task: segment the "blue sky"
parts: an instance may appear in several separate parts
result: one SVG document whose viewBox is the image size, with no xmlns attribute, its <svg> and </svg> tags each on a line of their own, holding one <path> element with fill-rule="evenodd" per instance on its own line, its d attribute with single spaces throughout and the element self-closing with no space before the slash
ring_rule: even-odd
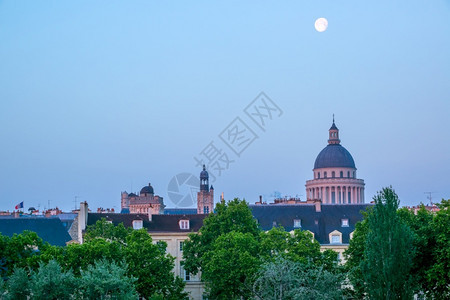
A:
<svg viewBox="0 0 450 300">
<path fill-rule="evenodd" d="M 340 131 L 342 144 L 353 154 L 360 177 L 366 181 L 366 201 L 384 186 L 393 185 L 404 206 L 427 201 L 425 192 L 432 191 L 435 199 L 450 198 L 450 136 L 449 132 L 450 94 L 450 1 L 335 1 L 219 1 L 0 1 L 0 174 L 0 210 L 12 210 L 17 203 L 25 201 L 25 208 L 57 206 L 66 210 L 73 208 L 75 199 L 88 202 L 91 207 L 120 207 L 120 191 L 137 191 L 149 182 L 170 207 L 174 205 L 168 196 L 168 183 L 179 173 L 200 173 L 194 158 L 212 141 L 235 161 L 213 182 L 217 196 L 223 191 L 226 199 L 241 197 L 252 203 L 262 194 L 267 200 L 276 190 L 282 195 L 305 197 L 305 180 L 311 179 L 314 160 L 326 143 L 333 112 Z M 219 135 L 237 116 L 259 136 L 238 158 L 220 139 Z M 263 90 L 284 113 L 269 122 L 264 132 L 244 114 L 244 109 Z M 329 28 L 321 34 L 314 29 L 314 21 L 320 17 L 328 18 Z"/>
</svg>

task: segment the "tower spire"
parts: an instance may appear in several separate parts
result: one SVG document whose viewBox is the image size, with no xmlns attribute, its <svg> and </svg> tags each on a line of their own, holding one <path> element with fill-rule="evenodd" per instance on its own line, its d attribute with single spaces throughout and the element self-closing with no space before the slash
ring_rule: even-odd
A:
<svg viewBox="0 0 450 300">
<path fill-rule="evenodd" d="M 335 124 L 334 113 L 333 116 L 333 122 L 331 127 L 329 130 L 329 135 L 328 144 L 340 144 L 339 134 L 339 130 Z"/>
</svg>

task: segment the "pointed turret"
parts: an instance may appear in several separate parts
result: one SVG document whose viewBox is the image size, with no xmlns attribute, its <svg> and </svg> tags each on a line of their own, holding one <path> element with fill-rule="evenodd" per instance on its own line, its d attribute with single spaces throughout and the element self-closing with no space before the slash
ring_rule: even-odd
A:
<svg viewBox="0 0 450 300">
<path fill-rule="evenodd" d="M 333 113 L 333 121 L 332 125 L 329 130 L 329 135 L 328 144 L 340 144 L 339 134 L 339 130 L 335 124 L 334 115 Z"/>
</svg>

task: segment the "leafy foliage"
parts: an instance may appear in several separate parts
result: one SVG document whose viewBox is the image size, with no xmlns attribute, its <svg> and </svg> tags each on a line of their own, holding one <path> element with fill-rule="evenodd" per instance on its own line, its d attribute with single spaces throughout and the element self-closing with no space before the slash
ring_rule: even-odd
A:
<svg viewBox="0 0 450 300">
<path fill-rule="evenodd" d="M 69 279 L 84 280 L 83 285 L 91 288 L 76 293 L 101 294 L 105 292 L 105 296 L 123 293 L 118 298 L 133 298 L 136 290 L 141 297 L 148 299 L 162 297 L 166 299 L 183 299 L 188 295 L 184 291 L 185 282 L 180 278 L 175 276 L 172 271 L 174 267 L 174 258 L 166 253 L 166 243 L 153 243 L 152 239 L 145 229 L 137 230 L 126 229 L 123 225 L 115 226 L 103 219 L 87 229 L 87 237 L 84 244 L 71 244 L 64 247 L 51 246 L 45 243 L 34 233 L 28 232 L 8 238 L 0 235 L 0 248 L 2 255 L 3 279 L 12 276 L 8 281 L 12 283 L 21 279 L 25 282 L 24 276 L 20 277 L 25 271 L 30 277 L 30 291 L 36 295 L 46 295 L 49 300 L 52 294 L 48 292 L 49 287 L 43 281 L 49 282 L 54 287 L 64 282 L 68 284 L 73 282 Z M 127 293 L 112 289 L 110 285 L 113 281 L 135 286 Z M 63 289 L 74 295 L 75 291 L 68 286 Z M 11 287 L 7 285 L 6 295 L 12 295 Z M 99 277 L 104 279 L 103 286 L 101 290 Z M 69 295 L 56 295 L 60 300 Z M 94 280 L 91 285 L 86 282 L 87 278 Z M 11 274 L 14 267 L 21 271 Z M 42 283 L 37 286 L 35 282 Z"/>
<path fill-rule="evenodd" d="M 94 265 L 89 265 L 86 271 L 81 271 L 81 277 L 79 281 L 79 289 L 83 299 L 137 299 L 138 297 L 134 286 L 135 278 L 131 277 L 127 277 L 127 265 L 124 263 L 117 264 L 114 262 L 110 262 L 106 260 L 99 261 L 96 261 Z"/>
<path fill-rule="evenodd" d="M 259 228 L 248 207 L 247 203 L 236 198 L 228 203 L 218 203 L 216 206 L 216 214 L 210 214 L 205 220 L 198 233 L 190 234 L 188 243 L 187 241 L 183 248 L 183 256 L 185 257 L 184 268 L 192 274 L 197 274 L 200 270 L 201 272 L 205 262 L 205 258 L 204 254 L 212 250 L 214 240 L 220 235 L 228 233 L 232 231 L 244 233 L 249 233 L 257 239 L 259 239 Z"/>
<path fill-rule="evenodd" d="M 71 271 L 63 271 L 60 266 L 54 259 L 45 264 L 46 263 L 40 263 L 39 268 L 37 272 L 32 272 L 30 285 L 31 293 L 33 299 L 50 299 L 54 300 L 61 299 L 72 299 L 77 286 L 75 277 Z"/>
<path fill-rule="evenodd" d="M 442 209 L 436 213 L 426 210 L 424 206 L 415 213 L 407 208 L 398 209 L 397 214 L 402 223 L 407 225 L 413 233 L 413 239 L 412 244 L 416 250 L 413 256 L 411 253 L 412 264 L 409 271 L 410 283 L 415 289 L 411 288 L 412 292 L 420 292 L 433 299 L 442 299 L 450 297 L 450 287 L 448 283 L 450 279 L 450 233 L 449 200 L 443 200 L 438 206 Z M 366 247 L 367 237 L 370 229 L 368 220 L 372 212 L 370 211 L 365 214 L 364 220 L 358 223 L 349 246 L 345 254 L 347 258 L 346 266 L 348 273 L 348 277 L 353 287 L 352 292 L 352 296 L 359 299 L 363 298 L 367 292 L 367 285 L 361 267 L 362 263 L 365 258 L 364 254 Z"/>
<path fill-rule="evenodd" d="M 258 269 L 260 262 L 258 258 L 259 249 L 257 240 L 250 232 L 244 233 L 233 231 L 228 233 L 220 235 L 212 244 L 212 251 L 205 252 L 205 265 L 203 269 L 202 278 L 209 283 L 208 288 L 210 297 L 214 299 L 234 299 L 242 297 L 246 299 L 251 297 L 252 294 L 251 281 Z"/>
<path fill-rule="evenodd" d="M 302 299 L 342 299 L 342 292 L 341 287 L 343 280 L 343 274 L 329 272 L 322 267 L 317 267 L 307 266 L 299 262 L 292 261 L 282 256 L 278 256 L 273 260 L 269 261 L 262 265 L 253 286 L 256 297 L 261 300 L 270 299 L 281 299 L 285 300 Z"/>
<path fill-rule="evenodd" d="M 42 252 L 51 247 L 48 243 L 44 243 L 35 232 L 25 231 L 20 234 L 15 234 L 11 237 L 0 235 L 0 250 L 2 262 L 2 265 L 0 269 L 1 277 L 5 279 L 13 272 L 14 268 L 22 268 L 29 267 L 36 269 L 40 260 L 39 256 Z"/>
<path fill-rule="evenodd" d="M 1 298 L 6 300 L 10 299 L 25 300 L 29 298 L 30 292 L 30 285 L 28 276 L 28 272 L 23 268 L 16 268 L 4 286 L 3 297 Z"/>
<path fill-rule="evenodd" d="M 261 231 L 252 215 L 251 211 L 246 202 L 237 199 L 224 203 L 217 204 L 216 214 L 208 216 L 198 234 L 191 234 L 183 246 L 183 253 L 185 269 L 193 273 L 202 271 L 202 279 L 206 284 L 211 299 L 251 299 L 255 294 L 254 284 L 258 277 L 258 273 L 262 264 L 266 262 L 273 262 L 280 257 L 301 264 L 306 269 L 332 270 L 337 274 L 336 262 L 337 254 L 332 251 L 321 252 L 319 243 L 313 239 L 311 233 L 304 231 L 296 230 L 292 233 L 287 232 L 281 227 L 274 228 L 267 232 Z"/>
<path fill-rule="evenodd" d="M 127 246 L 124 252 L 125 259 L 129 266 L 129 275 L 133 276 L 137 278 L 136 284 L 136 288 L 140 295 L 146 298 L 150 298 L 154 294 L 162 295 L 166 299 L 180 299 L 184 298 L 188 295 L 183 291 L 184 287 L 184 283 L 179 277 L 175 277 L 172 271 L 174 264 L 174 258 L 166 253 L 167 244 L 163 242 L 153 243 L 149 234 L 143 229 L 139 230 L 134 230 L 127 238 Z"/>
</svg>

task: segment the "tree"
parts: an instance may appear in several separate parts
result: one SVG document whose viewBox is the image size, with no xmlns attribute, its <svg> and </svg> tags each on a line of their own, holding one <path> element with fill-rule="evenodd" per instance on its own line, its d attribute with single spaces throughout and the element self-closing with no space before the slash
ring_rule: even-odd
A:
<svg viewBox="0 0 450 300">
<path fill-rule="evenodd" d="M 63 271 L 56 260 L 52 260 L 47 263 L 40 263 L 38 271 L 31 274 L 30 279 L 31 279 L 30 284 L 31 294 L 33 299 L 73 299 L 75 294 L 77 283 L 72 271 Z"/>
<path fill-rule="evenodd" d="M 433 219 L 432 224 L 436 238 L 436 247 L 433 255 L 435 263 L 427 273 L 428 282 L 431 286 L 430 293 L 437 298 L 443 297 L 444 298 L 450 298 L 450 284 L 449 286 L 450 278 L 450 200 L 444 200 L 443 198 L 441 204 L 439 204 L 440 211 L 438 211 Z"/>
<path fill-rule="evenodd" d="M 140 295 L 148 299 L 153 296 L 160 295 L 167 299 L 183 299 L 188 295 L 184 291 L 185 282 L 182 279 L 174 275 L 172 271 L 174 267 L 174 258 L 166 253 L 167 244 L 164 242 L 153 243 L 151 236 L 143 229 L 132 231 L 127 238 L 127 246 L 124 252 L 124 257 L 129 267 L 128 275 L 137 278 L 136 283 L 136 289 Z"/>
<path fill-rule="evenodd" d="M 280 299 L 286 300 L 301 299 L 342 299 L 342 283 L 343 275 L 330 272 L 324 269 L 323 266 L 317 266 L 313 265 L 308 267 L 299 262 L 292 261 L 282 256 L 278 256 L 262 265 L 258 273 L 254 285 L 254 291 L 257 298 L 263 300 L 269 299 L 273 300 Z"/>
<path fill-rule="evenodd" d="M 368 224 L 368 213 L 369 215 L 371 210 L 369 207 L 368 211 L 363 211 L 362 213 L 364 217 L 362 221 L 358 222 L 355 227 L 355 231 L 354 232 L 348 248 L 344 254 L 346 258 L 345 270 L 347 274 L 349 280 L 353 288 L 347 290 L 348 293 L 353 297 L 357 299 L 362 299 L 365 294 L 365 283 L 361 269 L 361 264 L 364 259 L 364 252 L 367 238 L 367 234 L 369 229 Z"/>
<path fill-rule="evenodd" d="M 189 273 L 196 274 L 202 270 L 205 265 L 205 253 L 211 251 L 213 243 L 220 235 L 232 232 L 250 233 L 255 239 L 259 240 L 259 236 L 260 230 L 247 203 L 236 198 L 228 203 L 223 202 L 216 205 L 216 214 L 211 214 L 205 218 L 203 224 L 198 233 L 193 233 L 189 235 L 189 240 L 186 241 L 183 247 L 184 267 Z"/>
<path fill-rule="evenodd" d="M 202 280 L 206 281 L 209 295 L 212 299 L 249 299 L 252 295 L 252 280 L 260 265 L 259 255 L 259 246 L 257 241 L 252 234 L 233 231 L 220 235 L 212 244 L 212 251 L 205 252 L 205 263 L 203 267 Z"/>
<path fill-rule="evenodd" d="M 124 263 L 117 264 L 114 262 L 110 262 L 106 260 L 99 260 L 101 261 L 96 261 L 94 265 L 89 265 L 86 270 L 81 271 L 81 277 L 78 283 L 79 289 L 79 293 L 82 299 L 137 299 L 138 297 L 134 286 L 135 278 L 127 276 L 127 265 Z"/>
<path fill-rule="evenodd" d="M 411 298 L 414 291 L 413 286 L 413 278 L 410 273 L 413 263 L 413 259 L 415 251 L 413 243 L 414 236 L 411 230 L 399 217 L 397 213 L 399 202 L 397 195 L 392 188 L 384 188 L 374 197 L 375 203 L 372 213 L 368 215 L 368 230 L 364 253 L 364 258 L 361 263 L 361 268 L 366 287 L 365 289 L 369 298 L 374 299 L 407 299 Z"/>
<path fill-rule="evenodd" d="M 30 292 L 30 286 L 29 282 L 28 273 L 24 268 L 16 268 L 9 278 L 7 282 L 4 284 L 3 289 L 2 297 L 0 299 L 4 299 L 6 300 L 10 299 L 25 300 L 29 298 Z"/>
<path fill-rule="evenodd" d="M 272 261 L 279 256 L 302 264 L 305 269 L 319 267 L 331 272 L 339 273 L 336 267 L 337 253 L 330 251 L 320 252 L 320 245 L 308 231 L 295 230 L 291 233 L 286 231 L 281 227 L 274 228 L 267 232 L 263 232 L 258 226 L 247 203 L 238 199 L 235 199 L 226 203 L 217 204 L 216 214 L 210 215 L 204 220 L 204 224 L 197 234 L 191 234 L 185 243 L 183 249 L 184 265 L 186 270 L 192 273 L 202 272 L 202 279 L 206 284 L 211 299 L 223 299 L 252 298 L 254 294 L 253 284 L 260 266 L 263 262 Z"/>
<path fill-rule="evenodd" d="M 122 244 L 125 244 L 127 238 L 133 230 L 132 228 L 126 228 L 122 223 L 115 225 L 109 222 L 104 218 L 100 219 L 102 220 L 96 222 L 95 226 L 88 226 L 84 237 L 84 241 L 87 242 L 98 239 L 98 238 L 102 238 L 108 241 L 116 241 Z"/>
<path fill-rule="evenodd" d="M 0 252 L 2 255 L 2 265 L 0 269 L 2 278 L 6 278 L 13 273 L 14 268 L 21 268 L 30 267 L 34 269 L 37 269 L 39 261 L 39 257 L 40 253 L 49 247 L 51 247 L 48 243 L 44 243 L 42 239 L 34 232 L 29 231 L 25 231 L 20 234 L 15 234 L 11 237 L 0 235 Z"/>
<path fill-rule="evenodd" d="M 304 265 L 310 265 L 323 266 L 330 271 L 336 269 L 337 265 L 337 253 L 331 250 L 326 250 L 322 252 L 320 249 L 320 244 L 315 240 L 310 232 L 297 229 L 292 232 L 286 232 L 283 227 L 275 227 L 267 232 L 260 232 L 261 247 L 261 257 L 266 260 L 280 256 L 287 258 L 292 261 L 298 262 Z"/>
</svg>

